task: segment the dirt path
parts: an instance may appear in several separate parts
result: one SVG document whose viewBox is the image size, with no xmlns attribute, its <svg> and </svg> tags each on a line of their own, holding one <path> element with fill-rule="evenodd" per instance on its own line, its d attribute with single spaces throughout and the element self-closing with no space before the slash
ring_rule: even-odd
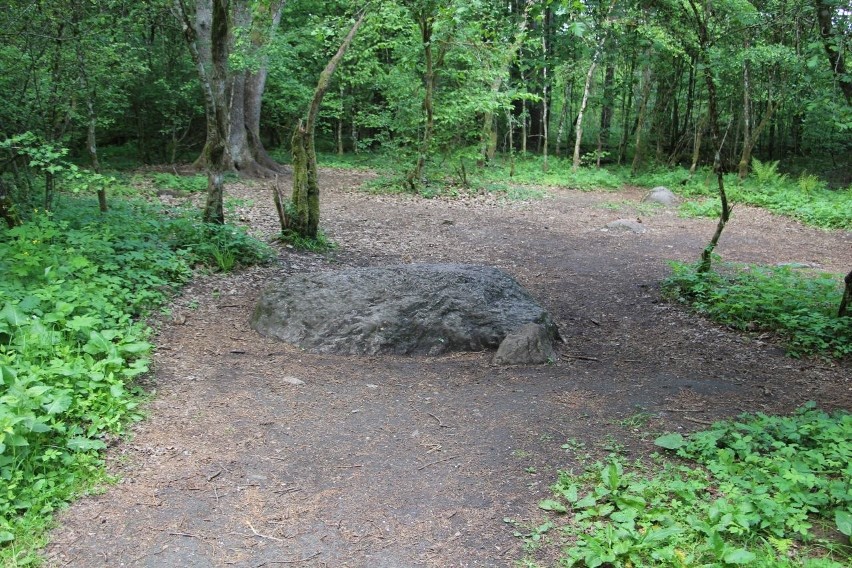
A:
<svg viewBox="0 0 852 568">
<path fill-rule="evenodd" d="M 721 329 L 659 300 L 658 283 L 667 274 L 667 259 L 695 260 L 713 229 L 713 220 L 688 220 L 662 209 L 635 208 L 642 192 L 588 193 L 558 190 L 547 200 L 501 204 L 491 197 L 454 201 L 372 196 L 351 191 L 367 174 L 324 171 L 324 225 L 342 249 L 328 258 L 282 250 L 278 264 L 232 275 L 201 278 L 176 301 L 173 322 L 162 323 L 148 419 L 109 454 L 110 469 L 123 479 L 101 495 L 84 498 L 62 515 L 46 555 L 51 566 L 232 566 L 367 567 L 372 568 L 510 566 L 523 554 L 504 517 L 522 521 L 539 516 L 536 507 L 558 470 L 573 467 L 575 457 L 561 446 L 574 438 L 593 454 L 618 449 L 637 454 L 647 451 L 655 434 L 665 430 L 695 430 L 704 422 L 746 411 L 787 411 L 810 399 L 828 408 L 852 408 L 852 376 L 848 367 L 788 359 L 777 346 Z M 543 367 L 492 368 L 486 352 L 435 358 L 347 357 L 310 354 L 257 336 L 246 324 L 256 298 L 267 281 L 300 271 L 424 261 L 481 263 L 504 268 L 524 284 L 555 317 L 566 340 L 559 363 Z M 717 250 L 725 259 L 752 262 L 807 262 L 839 274 L 852 259 L 852 233 L 820 232 L 748 207 L 739 207 Z M 274 234 L 275 223 L 268 191 L 236 187 L 240 215 L 262 234 Z M 642 236 L 600 231 L 607 221 L 638 216 L 649 230 Z"/>
</svg>

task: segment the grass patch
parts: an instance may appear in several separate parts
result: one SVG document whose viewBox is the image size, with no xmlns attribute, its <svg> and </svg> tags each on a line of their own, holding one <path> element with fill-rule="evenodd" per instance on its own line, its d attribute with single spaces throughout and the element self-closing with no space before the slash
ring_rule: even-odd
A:
<svg viewBox="0 0 852 568">
<path fill-rule="evenodd" d="M 139 419 L 140 390 L 133 380 L 148 370 L 150 355 L 149 330 L 140 319 L 167 301 L 176 290 L 191 277 L 193 265 L 217 265 L 216 251 L 228 251 L 243 263 L 264 260 L 269 250 L 236 227 L 205 227 L 196 216 L 171 217 L 147 203 L 112 200 L 110 211 L 101 215 L 91 199 L 64 199 L 56 214 L 34 211 L 23 225 L 0 231 L 0 378 L 3 393 L 0 397 L 0 558 L 5 566 L 36 562 L 35 551 L 42 543 L 53 512 L 63 503 L 105 479 L 100 451 L 133 420 Z"/>
<path fill-rule="evenodd" d="M 583 474 L 561 472 L 552 489 L 553 497 L 539 503 L 541 509 L 551 512 L 548 521 L 525 534 L 520 532 L 531 552 L 521 563 L 525 566 L 539 566 L 531 556 L 542 546 L 560 546 L 559 566 L 655 566 L 731 566 L 840 568 L 852 561 L 849 539 L 852 526 L 852 416 L 847 412 L 827 413 L 817 410 L 811 402 L 789 418 L 747 414 L 734 421 L 717 422 L 711 428 L 686 438 L 677 433 L 659 437 L 656 444 L 676 454 L 679 460 L 657 456 L 652 467 L 640 462 L 630 464 L 618 456 L 588 466 Z M 547 532 L 550 544 L 541 538 Z"/>
<path fill-rule="evenodd" d="M 281 241 L 290 245 L 297 250 L 308 251 L 318 253 L 323 253 L 338 249 L 338 244 L 334 241 L 328 238 L 322 230 L 318 230 L 316 238 L 311 238 L 305 237 L 292 230 L 288 230 L 279 237 Z"/>
<path fill-rule="evenodd" d="M 782 340 L 789 355 L 797 357 L 804 355 L 822 355 L 840 358 L 852 353 L 852 318 L 836 316 L 842 293 L 842 277 L 829 274 L 815 274 L 787 266 L 769 267 L 722 264 L 721 270 L 700 274 L 694 264 L 672 263 L 673 275 L 663 283 L 664 292 L 671 298 L 687 303 L 698 312 L 720 323 L 738 330 L 772 332 Z"/>
</svg>

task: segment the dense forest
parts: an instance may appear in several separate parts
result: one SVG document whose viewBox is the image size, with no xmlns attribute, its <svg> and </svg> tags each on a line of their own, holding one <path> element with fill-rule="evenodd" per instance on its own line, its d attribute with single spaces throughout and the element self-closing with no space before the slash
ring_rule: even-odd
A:
<svg viewBox="0 0 852 568">
<path fill-rule="evenodd" d="M 12 1 L 2 13 L 0 111 L 3 200 L 20 201 L 33 186 L 25 178 L 47 173 L 48 192 L 67 161 L 92 174 L 120 164 L 153 164 L 193 161 L 203 166 L 217 137 L 227 137 L 227 149 L 216 160 L 222 168 L 254 176 L 273 176 L 279 167 L 269 154 L 288 155 L 292 130 L 306 112 L 321 71 L 363 8 L 367 18 L 328 88 L 316 123 L 319 149 L 339 153 L 385 152 L 409 157 L 411 181 L 422 183 L 430 167 L 451 158 L 486 165 L 499 155 L 540 156 L 545 170 L 549 156 L 570 158 L 573 167 L 625 164 L 633 171 L 660 165 L 695 167 L 711 163 L 719 147 L 721 168 L 746 176 L 754 158 L 764 162 L 779 161 L 781 170 L 816 174 L 836 187 L 849 185 L 852 117 L 852 77 L 846 66 L 852 43 L 852 20 L 842 1 L 826 0 L 715 1 L 669 0 L 647 2 L 453 1 L 419 0 L 377 3 L 289 1 L 187 2 L 183 0 L 141 2 Z M 102 178 L 86 179 L 85 188 L 97 187 Z"/>
</svg>

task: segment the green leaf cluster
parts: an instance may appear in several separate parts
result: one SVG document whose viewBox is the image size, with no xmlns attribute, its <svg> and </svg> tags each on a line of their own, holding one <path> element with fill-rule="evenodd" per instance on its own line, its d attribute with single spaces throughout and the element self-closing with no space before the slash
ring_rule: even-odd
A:
<svg viewBox="0 0 852 568">
<path fill-rule="evenodd" d="M 194 263 L 215 263 L 214 250 L 228 250 L 243 262 L 264 258 L 268 249 L 248 237 L 243 230 L 228 226 L 206 227 L 194 217 L 171 217 L 145 203 L 116 201 L 111 211 L 101 215 L 91 200 L 67 199 L 57 215 L 35 210 L 28 221 L 15 228 L 0 231 L 0 381 L 0 543 L 0 558 L 20 563 L 29 557 L 56 506 L 104 477 L 98 452 L 131 421 L 139 418 L 140 391 L 132 381 L 148 370 L 150 354 L 149 330 L 140 319 L 165 302 L 191 276 Z"/>
<path fill-rule="evenodd" d="M 712 428 L 685 438 L 678 434 L 659 437 L 656 443 L 695 463 L 687 464 L 666 460 L 650 471 L 640 463 L 631 466 L 618 457 L 593 464 L 581 476 L 562 471 L 552 489 L 554 497 L 540 502 L 540 509 L 563 515 L 559 532 L 565 544 L 559 566 L 604 566 L 751 566 L 784 567 L 803 566 L 840 567 L 852 560 L 848 543 L 852 505 L 852 415 L 843 411 L 829 415 L 808 405 L 789 418 L 747 414 L 734 421 L 716 423 Z M 840 538 L 818 539 L 813 528 L 821 524 L 820 536 L 836 530 Z"/>
<path fill-rule="evenodd" d="M 789 266 L 764 267 L 758 266 L 725 265 L 718 271 L 700 273 L 693 264 L 672 263 L 673 274 L 663 284 L 664 292 L 671 298 L 688 303 L 696 311 L 734 329 L 750 331 L 768 331 L 774 333 L 783 341 L 789 355 L 797 356 L 818 354 L 840 358 L 852 353 L 852 318 L 836 316 L 842 293 L 842 277 L 825 273 L 817 274 Z"/>
</svg>

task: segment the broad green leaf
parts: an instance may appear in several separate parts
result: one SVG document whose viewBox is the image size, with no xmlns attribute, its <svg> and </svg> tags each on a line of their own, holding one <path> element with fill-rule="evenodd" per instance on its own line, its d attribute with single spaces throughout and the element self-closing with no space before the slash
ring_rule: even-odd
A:
<svg viewBox="0 0 852 568">
<path fill-rule="evenodd" d="M 13 326 L 19 326 L 26 321 L 27 315 L 16 306 L 8 302 L 4 306 L 2 310 L 0 310 L 0 317 Z"/>
<path fill-rule="evenodd" d="M 582 508 L 586 508 L 595 506 L 596 502 L 593 494 L 589 493 L 588 495 L 576 502 L 576 506 Z"/>
<path fill-rule="evenodd" d="M 552 511 L 560 513 L 566 513 L 567 511 L 566 507 L 557 501 L 553 500 L 544 500 L 539 503 L 539 508 L 544 509 L 542 510 Z"/>
<path fill-rule="evenodd" d="M 7 385 L 11 385 L 15 380 L 17 376 L 17 372 L 11 367 L 4 365 L 0 365 L 0 383 Z"/>
<path fill-rule="evenodd" d="M 42 408 L 46 411 L 48 415 L 55 415 L 66 411 L 72 405 L 72 398 L 67 393 L 55 394 L 50 402 L 42 405 Z"/>
<path fill-rule="evenodd" d="M 123 353 L 132 354 L 137 354 L 145 352 L 151 349 L 152 345 L 147 342 L 137 342 L 133 343 L 124 344 L 119 346 L 119 350 Z"/>
<path fill-rule="evenodd" d="M 666 449 L 673 450 L 679 449 L 686 444 L 684 437 L 678 433 L 671 433 L 659 437 L 654 441 L 655 445 Z"/>
<path fill-rule="evenodd" d="M 835 511 L 835 521 L 838 531 L 847 536 L 852 536 L 852 512 L 839 509 Z"/>
<path fill-rule="evenodd" d="M 83 347 L 83 351 L 92 355 L 106 354 L 110 352 L 114 345 L 109 341 L 100 333 L 96 331 L 92 331 L 90 334 L 89 341 Z"/>
<path fill-rule="evenodd" d="M 100 440 L 92 439 L 80 436 L 69 439 L 66 445 L 71 451 L 84 451 L 105 449 L 106 447 L 105 443 Z"/>
<path fill-rule="evenodd" d="M 13 534 L 11 532 L 7 531 L 0 531 L 0 543 L 9 542 L 14 540 L 15 538 Z"/>
<path fill-rule="evenodd" d="M 757 556 L 753 553 L 741 548 L 739 549 L 733 549 L 726 552 L 723 557 L 723 562 L 730 564 L 748 564 L 754 561 Z"/>
</svg>

